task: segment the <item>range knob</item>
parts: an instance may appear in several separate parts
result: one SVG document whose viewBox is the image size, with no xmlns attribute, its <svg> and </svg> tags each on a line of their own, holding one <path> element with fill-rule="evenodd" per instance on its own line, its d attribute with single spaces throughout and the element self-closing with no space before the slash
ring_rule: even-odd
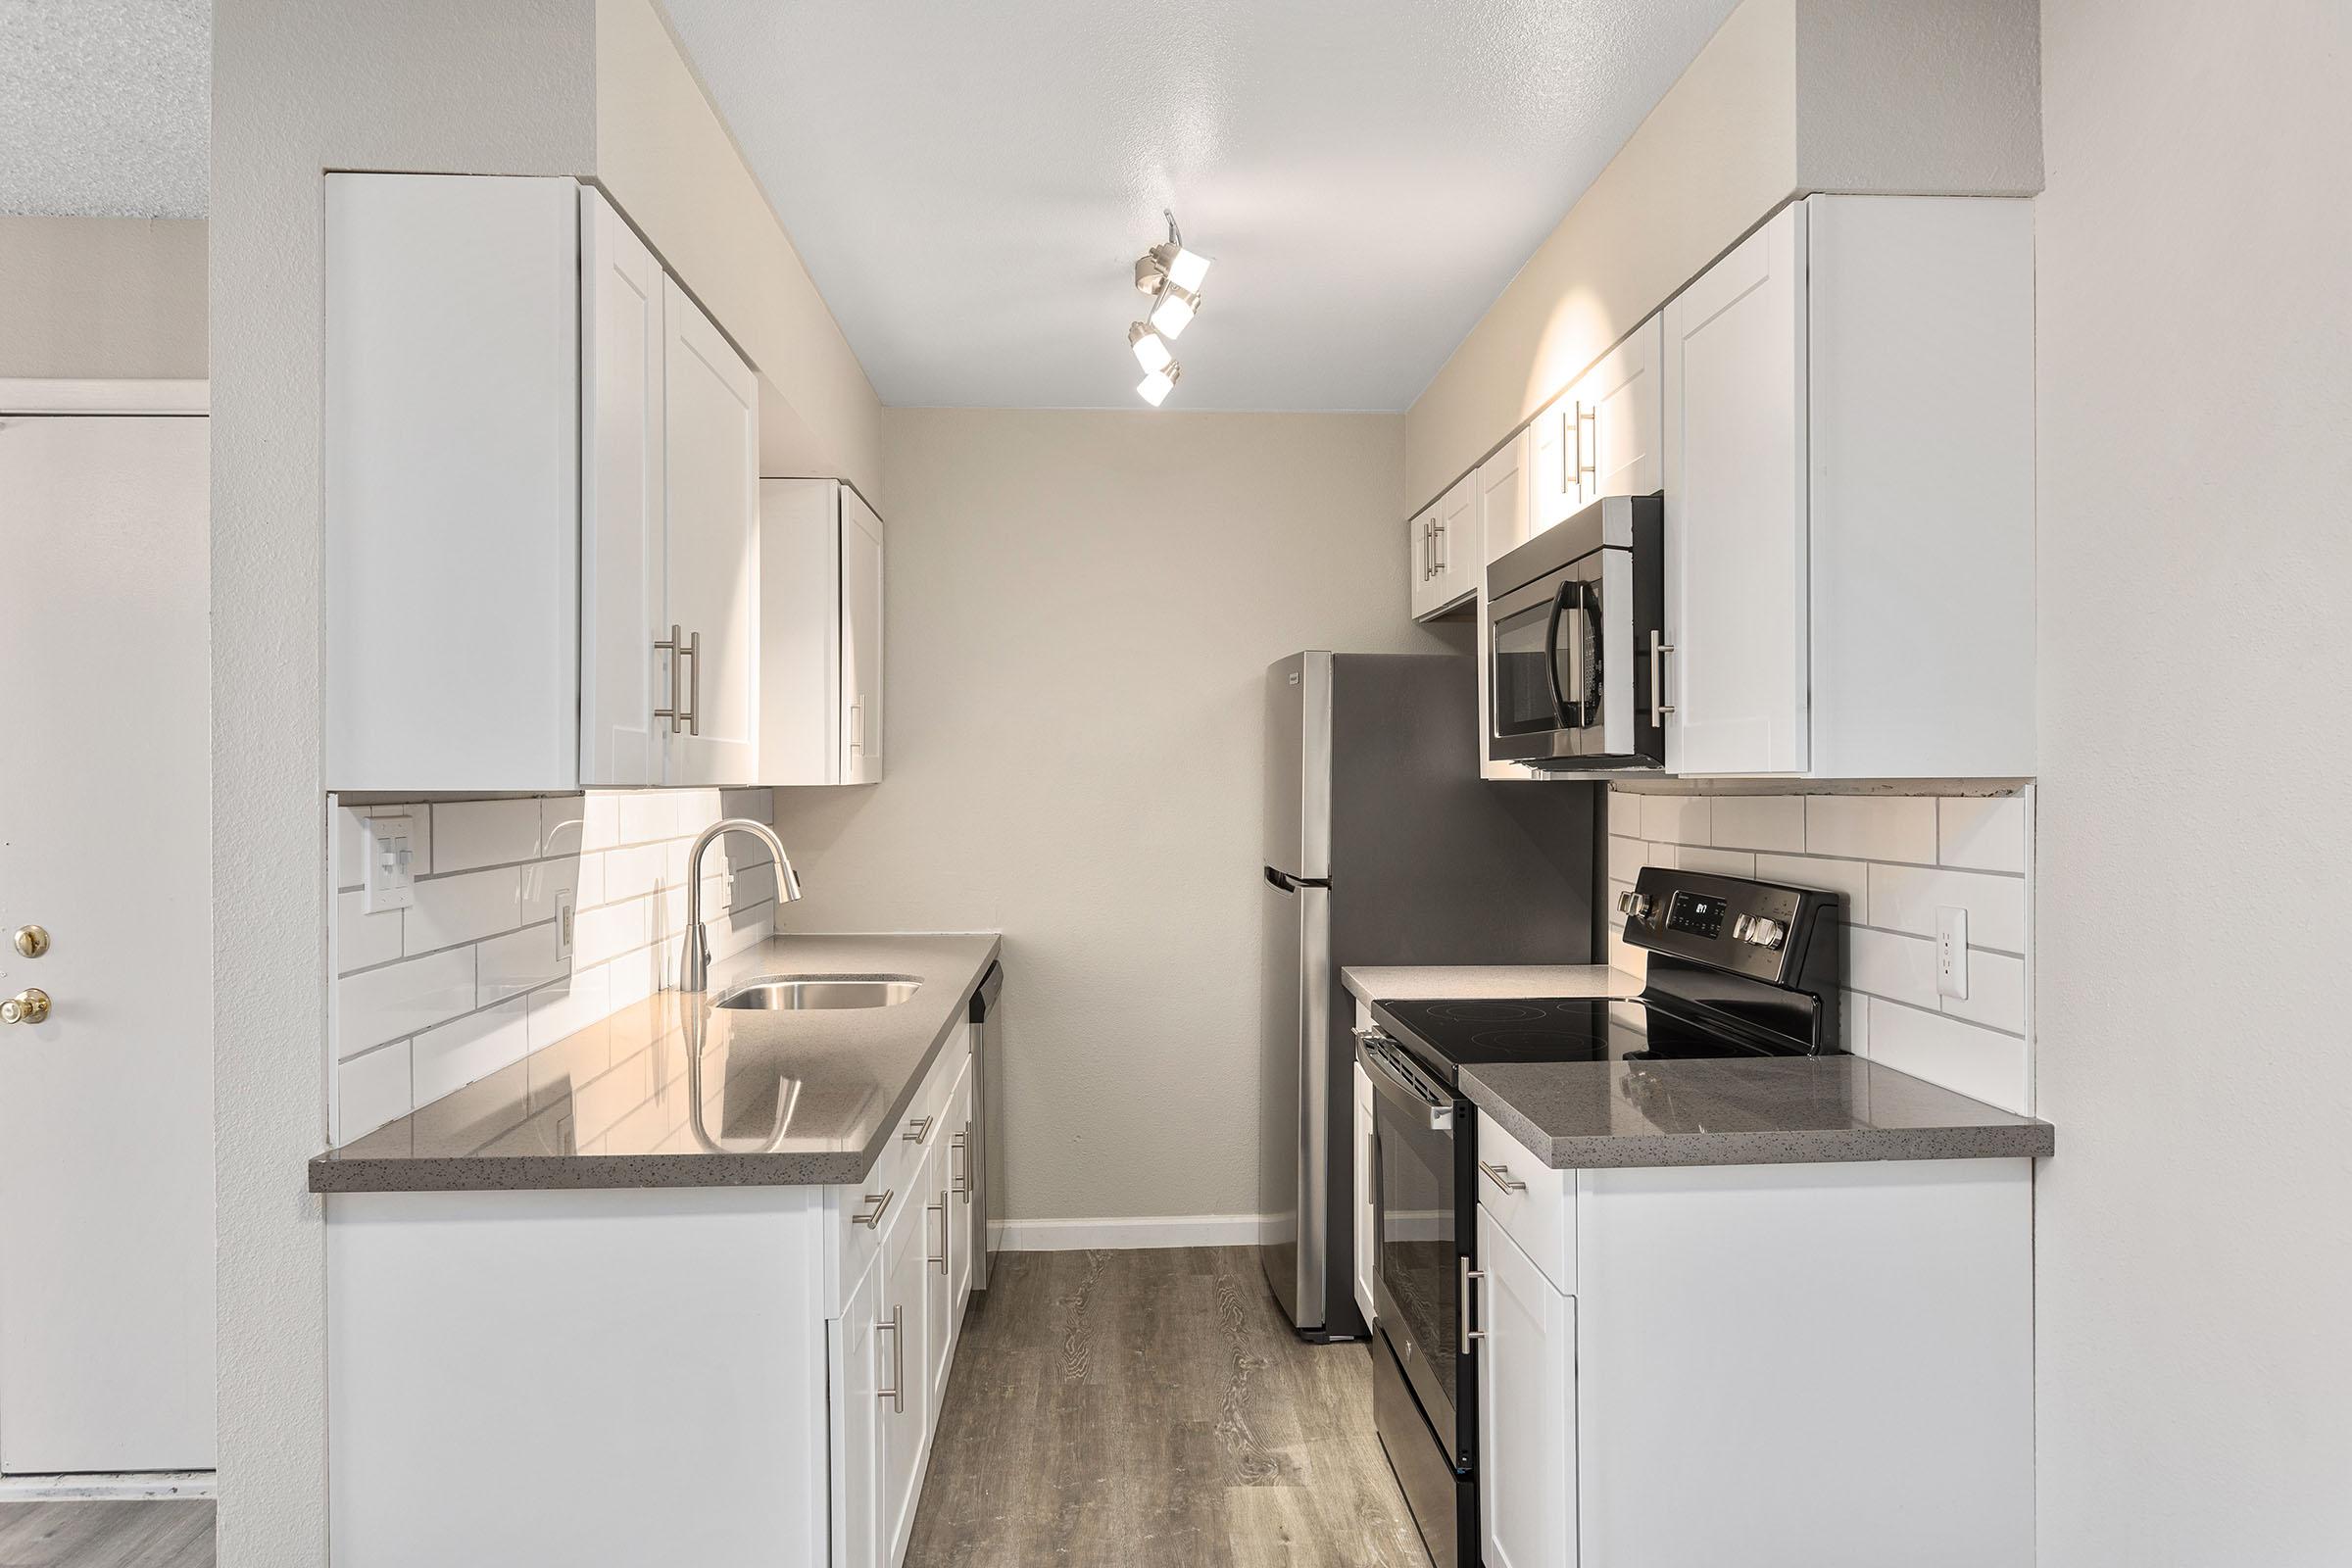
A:
<svg viewBox="0 0 2352 1568">
<path fill-rule="evenodd" d="M 1755 917 L 1747 923 L 1744 939 L 1754 945 L 1768 949 L 1778 949 L 1784 944 L 1788 928 L 1780 921 L 1766 917 Z"/>
<path fill-rule="evenodd" d="M 1619 896 L 1617 906 L 1620 912 L 1628 915 L 1631 919 L 1644 923 L 1649 923 L 1653 902 L 1649 896 L 1629 889 Z"/>
</svg>

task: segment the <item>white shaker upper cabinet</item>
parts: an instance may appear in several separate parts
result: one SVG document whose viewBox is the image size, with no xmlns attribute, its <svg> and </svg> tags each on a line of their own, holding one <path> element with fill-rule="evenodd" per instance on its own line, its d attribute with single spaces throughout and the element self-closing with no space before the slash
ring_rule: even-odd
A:
<svg viewBox="0 0 2352 1568">
<path fill-rule="evenodd" d="M 664 274 L 657 259 L 595 188 L 579 190 L 582 257 L 581 344 L 582 446 L 580 671 L 582 715 L 581 781 L 585 785 L 645 786 L 662 783 L 667 721 L 656 719 L 656 710 L 668 706 L 667 658 L 655 647 L 667 637 L 664 509 Z"/>
<path fill-rule="evenodd" d="M 1484 566 L 1529 538 L 1529 484 L 1527 475 L 1530 434 L 1522 429 L 1476 470 L 1480 503 L 1480 532 L 1482 552 L 1477 561 L 1475 588 L 1484 601 Z"/>
<path fill-rule="evenodd" d="M 664 460 L 667 624 L 676 627 L 686 652 L 668 651 L 667 668 L 681 671 L 667 686 L 683 716 L 669 725 L 663 782 L 672 785 L 748 785 L 758 778 L 759 595 L 758 387 L 756 374 L 673 279 L 664 279 Z"/>
<path fill-rule="evenodd" d="M 2027 201 L 1972 198 L 1816 196 L 1787 208 L 1666 307 L 1664 340 L 1668 676 L 1667 770 L 1687 775 L 1779 774 L 1830 779 L 2017 777 L 2034 772 L 2034 393 L 2033 233 Z"/>
<path fill-rule="evenodd" d="M 1666 768 L 1677 773 L 1801 773 L 1809 766 L 1808 636 L 1809 602 L 1805 451 L 1804 340 L 1807 301 L 1802 270 L 1806 212 L 1802 203 L 1789 206 L 1668 304 L 1663 318 L 1671 438 L 1668 442 L 1667 620 L 1672 646 Z"/>
<path fill-rule="evenodd" d="M 1571 451 L 1584 506 L 1605 497 L 1654 494 L 1664 487 L 1662 440 L 1665 409 L 1662 382 L 1664 325 L 1661 317 L 1652 317 L 1597 363 L 1577 382 L 1570 399 L 1579 421 Z"/>
<path fill-rule="evenodd" d="M 331 790 L 527 790 L 574 787 L 579 763 L 580 229 L 578 185 L 569 179 L 330 173 L 325 188 L 324 449 L 325 787 Z"/>
<path fill-rule="evenodd" d="M 760 611 L 762 616 L 759 782 L 769 785 L 824 785 L 878 782 L 882 764 L 884 525 L 854 488 L 832 478 L 761 480 Z"/>
<path fill-rule="evenodd" d="M 1423 619 L 1441 608 L 1436 598 L 1439 579 L 1436 547 L 1437 508 L 1433 506 L 1415 516 L 1407 525 L 1407 539 L 1410 562 L 1409 612 L 1415 620 Z"/>
</svg>

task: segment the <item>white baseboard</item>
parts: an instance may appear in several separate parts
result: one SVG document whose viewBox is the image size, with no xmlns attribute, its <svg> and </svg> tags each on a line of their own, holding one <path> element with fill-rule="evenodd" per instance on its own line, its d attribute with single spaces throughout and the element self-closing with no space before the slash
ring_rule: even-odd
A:
<svg viewBox="0 0 2352 1568">
<path fill-rule="evenodd" d="M 1215 1214 L 1126 1218 L 1084 1218 L 1014 1220 L 991 1223 L 992 1249 L 999 1251 L 1052 1251 L 1081 1250 L 1126 1250 L 1256 1245 L 1262 1219 L 1253 1214 Z"/>
<path fill-rule="evenodd" d="M 106 1474 L 29 1475 L 0 1476 L 0 1501 L 60 1500 L 117 1500 L 175 1498 L 215 1498 L 218 1494 L 216 1474 L 209 1471 Z"/>
</svg>

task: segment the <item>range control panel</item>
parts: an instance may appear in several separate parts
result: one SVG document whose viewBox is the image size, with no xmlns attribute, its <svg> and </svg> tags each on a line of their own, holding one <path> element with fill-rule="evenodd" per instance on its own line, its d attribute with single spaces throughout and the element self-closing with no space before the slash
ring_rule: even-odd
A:
<svg viewBox="0 0 2352 1568">
<path fill-rule="evenodd" d="M 1838 941 L 1839 900 L 1836 893 L 1661 867 L 1645 867 L 1635 888 L 1618 896 L 1617 911 L 1625 917 L 1625 938 L 1631 945 L 1783 985 L 1797 985 L 1823 937 L 1833 951 Z"/>
</svg>

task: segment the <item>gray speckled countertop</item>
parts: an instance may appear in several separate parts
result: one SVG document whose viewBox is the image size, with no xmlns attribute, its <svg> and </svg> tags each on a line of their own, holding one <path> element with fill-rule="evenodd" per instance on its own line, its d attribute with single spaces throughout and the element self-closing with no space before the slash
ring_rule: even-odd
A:
<svg viewBox="0 0 2352 1568">
<path fill-rule="evenodd" d="M 1714 1165 L 1985 1157 L 2042 1157 L 2054 1152 L 2054 1128 L 2047 1122 L 2012 1113 L 1860 1057 L 1840 1054 L 1819 1057 L 1483 1064 L 1461 1069 L 1461 1089 L 1482 1111 L 1552 1168 Z M 1599 965 L 1348 968 L 1342 980 L 1360 1001 L 1632 997 L 1642 990 L 1642 977 Z"/>
<path fill-rule="evenodd" d="M 835 1184 L 859 1181 L 875 1162 L 1002 946 L 997 935 L 781 936 L 715 963 L 708 993 L 662 992 L 309 1163 L 309 1190 L 320 1193 Z M 913 976 L 923 984 L 907 1001 L 884 1007 L 795 1012 L 712 1009 L 707 1000 L 755 977 L 779 973 Z M 781 1135 L 776 1131 L 778 1103 L 790 1106 Z"/>
<path fill-rule="evenodd" d="M 1461 1070 L 1460 1083 L 1467 1097 L 1511 1136 L 1553 1168 L 1667 1166 L 2046 1156 L 2054 1150 L 2054 1129 L 2046 1122 L 2011 1113 L 1861 1057 L 1841 1054 L 1812 1057 L 1489 1064 Z"/>
</svg>

